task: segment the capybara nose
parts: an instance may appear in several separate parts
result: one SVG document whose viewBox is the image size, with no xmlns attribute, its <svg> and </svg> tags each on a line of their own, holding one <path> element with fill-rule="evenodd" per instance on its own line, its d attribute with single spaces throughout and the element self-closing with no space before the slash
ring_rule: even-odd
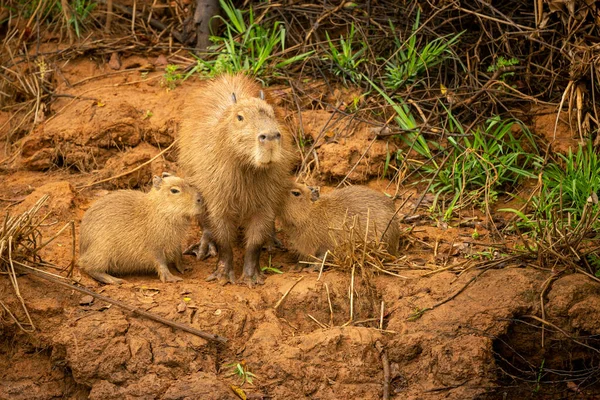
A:
<svg viewBox="0 0 600 400">
<path fill-rule="evenodd" d="M 258 136 L 259 141 L 263 143 L 266 142 L 276 140 L 280 140 L 281 136 L 280 132 L 276 132 L 272 133 L 263 133 Z"/>
</svg>

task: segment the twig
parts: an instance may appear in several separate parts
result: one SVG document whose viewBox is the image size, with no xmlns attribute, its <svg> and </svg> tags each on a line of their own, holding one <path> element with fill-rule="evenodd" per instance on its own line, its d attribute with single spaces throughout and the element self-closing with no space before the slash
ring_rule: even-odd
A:
<svg viewBox="0 0 600 400">
<path fill-rule="evenodd" d="M 275 304 L 274 308 L 276 311 L 290 292 L 304 277 L 305 276 L 302 276 L 296 280 L 292 285 L 284 294 L 279 301 Z"/>
<path fill-rule="evenodd" d="M 376 348 L 380 354 L 383 368 L 383 387 L 382 400 L 389 400 L 390 371 L 390 366 L 387 354 L 387 352 L 380 341 L 378 339 L 375 343 Z"/>
<path fill-rule="evenodd" d="M 380 317 L 379 329 L 382 330 L 383 328 L 384 310 L 384 301 L 382 300 L 381 302 Z"/>
<path fill-rule="evenodd" d="M 330 296 L 330 293 L 327 282 L 325 285 L 328 301 L 329 308 L 330 314 L 330 326 L 333 327 L 333 311 L 332 304 Z"/>
<path fill-rule="evenodd" d="M 542 320 L 546 321 L 545 312 L 545 308 L 544 297 L 552 282 L 558 278 L 558 275 L 553 275 L 548 278 L 544 283 L 541 290 L 540 295 L 540 304 L 541 308 Z M 545 346 L 545 325 L 542 325 L 541 330 L 541 347 L 544 348 Z"/>
<path fill-rule="evenodd" d="M 566 332 L 562 329 L 555 325 L 545 320 L 533 315 L 525 315 L 522 317 L 526 317 L 531 318 L 543 324 L 543 325 L 547 325 L 553 328 L 567 337 L 574 342 L 595 352 L 599 354 L 600 354 L 600 350 L 577 340 L 571 336 Z"/>
<path fill-rule="evenodd" d="M 132 313 L 166 325 L 192 334 L 212 342 L 226 343 L 227 339 L 221 336 L 201 331 L 192 327 L 164 318 L 152 313 L 138 309 L 134 307 L 100 294 L 94 292 L 88 289 L 62 281 L 42 271 L 26 265 L 22 264 L 15 267 L 22 272 L 25 272 L 59 285 L 91 296 L 100 300 L 119 307 Z"/>
<path fill-rule="evenodd" d="M 177 143 L 178 139 L 175 139 L 169 146 L 160 152 L 149 160 L 141 164 L 135 168 L 129 171 L 98 181 L 85 185 L 76 187 L 80 190 L 86 188 L 115 179 L 125 176 L 134 172 L 149 164 L 155 160 L 173 147 Z"/>
<path fill-rule="evenodd" d="M 417 312 L 410 315 L 408 319 L 411 320 L 416 318 L 422 316 L 425 312 L 433 310 L 438 307 L 452 300 L 465 290 L 468 286 L 485 272 L 490 268 L 486 268 L 470 279 L 466 284 L 453 294 L 445 299 L 441 301 L 430 307 L 425 308 Z"/>
<path fill-rule="evenodd" d="M 316 323 L 323 329 L 327 329 L 327 326 L 326 326 L 316 319 L 316 318 L 309 314 L 307 314 L 309 318 L 310 318 Z"/>
<path fill-rule="evenodd" d="M 319 270 L 319 274 L 317 280 L 318 282 L 321 278 L 322 274 L 326 260 L 327 257 L 329 253 L 329 250 L 326 250 Z"/>
</svg>

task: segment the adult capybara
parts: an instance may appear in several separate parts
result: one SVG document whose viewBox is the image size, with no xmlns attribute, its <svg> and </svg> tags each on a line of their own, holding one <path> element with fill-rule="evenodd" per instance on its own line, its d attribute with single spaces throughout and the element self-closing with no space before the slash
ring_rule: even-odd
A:
<svg viewBox="0 0 600 400">
<path fill-rule="evenodd" d="M 154 176 L 152 189 L 147 193 L 131 190 L 122 190 L 109 194 L 97 201 L 86 211 L 80 226 L 80 255 L 78 263 L 81 269 L 93 278 L 107 284 L 124 282 L 124 281 L 109 274 L 123 275 L 138 272 L 156 271 L 162 282 L 174 282 L 182 279 L 171 274 L 168 268 L 168 263 L 174 263 L 179 272 L 183 272 L 181 246 L 186 236 L 192 218 L 202 212 L 202 198 L 196 189 L 181 178 L 164 173 L 162 177 Z"/>
<path fill-rule="evenodd" d="M 309 187 L 299 184 L 293 184 L 292 188 L 288 190 L 288 195 L 280 216 L 283 230 L 289 238 L 291 248 L 299 254 L 302 260 L 308 260 L 313 257 L 322 258 L 327 250 L 332 251 L 343 241 L 349 238 L 348 233 L 344 231 L 346 223 L 353 223 L 353 217 L 358 216 L 358 228 L 357 240 L 364 240 L 367 223 L 369 231 L 367 236 L 368 240 L 380 240 L 387 244 L 387 249 L 390 254 L 397 255 L 401 232 L 395 213 L 394 202 L 381 193 L 363 186 L 353 186 L 337 189 L 316 199 L 314 191 Z"/>
<path fill-rule="evenodd" d="M 194 250 L 198 258 L 206 258 L 211 252 L 210 243 L 216 242 L 219 254 L 217 268 L 206 280 L 218 280 L 223 283 L 235 281 L 233 269 L 233 246 L 238 234 L 238 229 L 243 227 L 245 243 L 244 265 L 241 280 L 251 286 L 255 283 L 262 283 L 262 275 L 258 264 L 262 245 L 272 233 L 274 220 L 288 192 L 291 166 L 293 162 L 293 137 L 284 127 L 274 108 L 266 101 L 260 86 L 256 81 L 244 75 L 223 75 L 202 86 L 187 102 L 181 127 L 179 142 L 179 163 L 187 178 L 204 196 L 207 214 L 199 220 L 203 230 L 202 240 Z"/>
</svg>

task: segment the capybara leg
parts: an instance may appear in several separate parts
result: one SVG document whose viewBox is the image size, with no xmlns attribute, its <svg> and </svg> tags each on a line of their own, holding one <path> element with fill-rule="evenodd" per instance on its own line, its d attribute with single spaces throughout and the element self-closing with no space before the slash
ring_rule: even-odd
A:
<svg viewBox="0 0 600 400">
<path fill-rule="evenodd" d="M 244 263 L 242 276 L 240 278 L 240 283 L 246 284 L 251 288 L 258 284 L 260 285 L 264 284 L 264 280 L 263 275 L 260 269 L 259 263 L 262 246 L 260 245 L 250 245 L 252 246 L 247 246 L 244 257 Z"/>
<path fill-rule="evenodd" d="M 89 276 L 98 281 L 102 283 L 109 284 L 122 284 L 126 282 L 125 280 L 118 278 L 112 276 L 106 273 L 102 272 L 90 271 L 86 271 Z"/>
<path fill-rule="evenodd" d="M 287 251 L 287 250 L 281 241 L 277 238 L 275 225 L 273 222 L 272 230 L 271 234 L 267 240 L 264 247 L 268 253 L 272 253 L 276 250 L 283 251 Z"/>
<path fill-rule="evenodd" d="M 175 255 L 174 260 L 174 265 L 178 272 L 182 273 L 182 275 L 185 271 L 186 270 L 183 264 L 182 254 L 179 252 L 178 251 Z"/>
<path fill-rule="evenodd" d="M 303 255 L 299 256 L 298 261 L 295 265 L 296 266 L 292 267 L 291 271 L 296 272 L 300 272 L 304 270 L 304 268 L 309 267 L 312 265 L 311 263 L 315 261 L 312 257 L 309 257 Z"/>
<path fill-rule="evenodd" d="M 183 254 L 188 255 L 194 255 L 200 260 L 204 260 L 210 257 L 217 256 L 217 251 L 215 241 L 212 234 L 209 229 L 204 229 L 201 239 L 199 243 L 194 244 L 185 250 Z"/>
<path fill-rule="evenodd" d="M 235 283 L 235 279 L 233 267 L 233 253 L 232 249 L 231 244 L 227 243 L 219 248 L 219 258 L 216 269 L 210 276 L 206 278 L 206 281 L 210 281 L 217 280 L 223 285 L 227 283 Z"/>
<path fill-rule="evenodd" d="M 163 262 L 158 262 L 157 265 L 157 271 L 160 279 L 163 283 L 170 282 L 178 282 L 183 280 L 182 278 L 172 275 L 168 268 L 167 264 Z"/>
</svg>

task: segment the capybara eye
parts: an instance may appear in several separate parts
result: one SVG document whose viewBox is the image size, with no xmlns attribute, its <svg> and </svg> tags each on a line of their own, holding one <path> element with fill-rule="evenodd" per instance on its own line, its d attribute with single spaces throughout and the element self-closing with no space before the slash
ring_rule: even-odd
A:
<svg viewBox="0 0 600 400">
<path fill-rule="evenodd" d="M 299 197 L 301 194 L 301 192 L 297 190 L 292 190 L 292 194 L 296 197 Z"/>
<path fill-rule="evenodd" d="M 180 190 L 176 188 L 171 188 L 170 190 L 172 194 L 176 194 L 180 193 Z"/>
<path fill-rule="evenodd" d="M 238 121 L 243 121 L 244 119 L 244 117 L 243 116 L 238 114 L 237 117 Z"/>
</svg>

